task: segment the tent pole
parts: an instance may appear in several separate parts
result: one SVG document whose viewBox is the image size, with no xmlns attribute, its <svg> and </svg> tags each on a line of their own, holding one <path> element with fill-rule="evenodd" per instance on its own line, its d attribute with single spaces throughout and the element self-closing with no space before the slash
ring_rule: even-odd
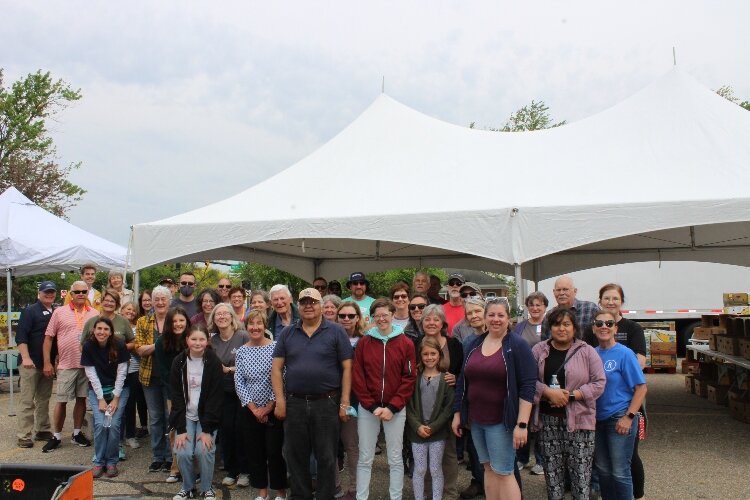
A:
<svg viewBox="0 0 750 500">
<path fill-rule="evenodd" d="M 6 270 L 6 284 L 7 320 L 8 346 L 13 347 L 16 345 L 12 335 L 12 279 L 12 270 L 9 266 Z M 5 356 L 6 366 L 9 373 L 9 390 L 10 394 L 8 416 L 15 416 L 14 403 L 13 372 L 13 355 L 10 351 L 6 351 Z"/>
<path fill-rule="evenodd" d="M 522 307 L 523 301 L 523 282 L 521 268 L 521 264 L 514 264 L 514 269 L 516 288 L 516 306 L 518 311 L 520 312 Z"/>
<path fill-rule="evenodd" d="M 137 306 L 138 304 L 138 299 L 140 295 L 140 278 L 139 271 L 135 271 L 133 274 L 133 282 L 134 296 L 136 304 Z"/>
<path fill-rule="evenodd" d="M 539 259 L 534 259 L 532 267 L 533 269 L 533 273 L 534 291 L 539 291 L 539 284 L 540 264 Z"/>
</svg>

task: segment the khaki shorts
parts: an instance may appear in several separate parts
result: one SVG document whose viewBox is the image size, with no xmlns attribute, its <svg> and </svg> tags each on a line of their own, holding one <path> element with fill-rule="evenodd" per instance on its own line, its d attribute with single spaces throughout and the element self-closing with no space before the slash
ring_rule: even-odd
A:
<svg viewBox="0 0 750 500">
<path fill-rule="evenodd" d="M 83 368 L 75 368 L 73 369 L 66 369 L 58 370 L 57 375 L 57 402 L 69 402 L 77 397 L 84 398 L 88 396 L 88 379 Z"/>
</svg>

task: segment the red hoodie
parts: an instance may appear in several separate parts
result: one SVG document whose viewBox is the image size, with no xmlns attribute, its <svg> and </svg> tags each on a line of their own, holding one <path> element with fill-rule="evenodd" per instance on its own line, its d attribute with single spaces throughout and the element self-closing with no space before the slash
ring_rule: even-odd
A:
<svg viewBox="0 0 750 500">
<path fill-rule="evenodd" d="M 362 407 L 371 412 L 380 407 L 387 407 L 394 413 L 401 411 L 407 404 L 413 393 L 416 380 L 415 351 L 413 342 L 400 330 L 396 330 L 386 339 L 380 336 L 376 328 L 370 330 L 358 342 L 355 349 L 354 364 L 352 374 L 352 389 Z"/>
</svg>

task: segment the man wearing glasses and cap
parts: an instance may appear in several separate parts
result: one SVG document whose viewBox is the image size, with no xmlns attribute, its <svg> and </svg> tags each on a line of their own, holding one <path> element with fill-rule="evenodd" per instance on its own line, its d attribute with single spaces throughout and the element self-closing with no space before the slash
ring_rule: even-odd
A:
<svg viewBox="0 0 750 500">
<path fill-rule="evenodd" d="M 24 448 L 33 448 L 33 440 L 46 441 L 52 438 L 49 415 L 49 403 L 53 382 L 43 374 L 43 346 L 46 330 L 51 318 L 56 294 L 56 284 L 51 281 L 43 281 L 38 286 L 38 301 L 22 310 L 16 334 L 16 341 L 22 362 L 19 371 L 21 392 L 18 416 L 17 446 Z"/>
<path fill-rule="evenodd" d="M 448 295 L 449 300 L 443 306 L 448 326 L 448 335 L 451 336 L 453 331 L 453 327 L 465 318 L 464 306 L 464 302 L 460 292 L 466 281 L 461 273 L 452 273 L 449 277 L 447 285 Z"/>
<path fill-rule="evenodd" d="M 351 274 L 346 286 L 351 292 L 351 296 L 343 300 L 346 301 L 352 301 L 358 305 L 362 313 L 364 319 L 366 323 L 370 323 L 370 306 L 375 300 L 373 297 L 366 295 L 369 287 L 369 282 L 366 278 L 364 273 L 360 272 L 355 272 Z"/>
</svg>

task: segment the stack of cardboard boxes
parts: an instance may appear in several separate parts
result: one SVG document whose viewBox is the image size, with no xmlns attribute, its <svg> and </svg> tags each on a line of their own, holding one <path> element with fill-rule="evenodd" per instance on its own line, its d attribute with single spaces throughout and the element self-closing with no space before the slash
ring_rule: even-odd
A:
<svg viewBox="0 0 750 500">
<path fill-rule="evenodd" d="M 647 345 L 647 359 L 651 362 L 646 364 L 654 369 L 661 368 L 676 368 L 677 362 L 677 356 L 676 333 L 672 331 L 649 329 L 645 329 L 644 333 L 646 337 Z"/>
</svg>

